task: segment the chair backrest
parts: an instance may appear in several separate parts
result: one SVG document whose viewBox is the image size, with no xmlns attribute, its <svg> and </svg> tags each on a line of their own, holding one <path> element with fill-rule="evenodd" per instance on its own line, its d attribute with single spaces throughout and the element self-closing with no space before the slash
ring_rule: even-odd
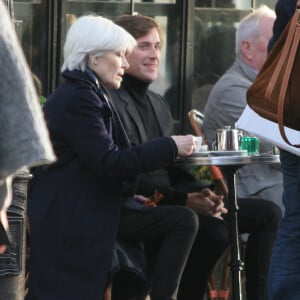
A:
<svg viewBox="0 0 300 300">
<path fill-rule="evenodd" d="M 202 136 L 202 140 L 205 145 L 206 141 L 204 133 L 202 129 L 202 125 L 204 116 L 201 112 L 195 109 L 193 109 L 187 113 L 189 118 L 190 124 L 196 136 Z M 223 176 L 221 169 L 217 166 L 210 166 L 211 174 L 213 180 L 214 180 L 216 188 L 216 192 L 218 193 L 222 193 L 223 195 L 227 197 L 228 195 L 228 188 Z"/>
<path fill-rule="evenodd" d="M 195 109 L 194 109 L 190 111 L 189 110 L 188 115 L 190 123 L 191 126 L 194 131 L 195 135 L 198 136 L 202 136 L 202 139 L 205 138 L 202 130 L 202 126 L 204 115 L 199 111 Z"/>
</svg>

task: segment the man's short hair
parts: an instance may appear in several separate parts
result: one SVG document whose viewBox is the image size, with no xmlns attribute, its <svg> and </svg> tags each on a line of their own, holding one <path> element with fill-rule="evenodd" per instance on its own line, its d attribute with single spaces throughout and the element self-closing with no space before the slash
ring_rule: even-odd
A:
<svg viewBox="0 0 300 300">
<path fill-rule="evenodd" d="M 148 16 L 140 15 L 130 15 L 126 14 L 119 17 L 115 20 L 116 24 L 122 27 L 127 31 L 136 39 L 137 39 L 146 35 L 154 28 L 158 31 L 161 42 L 162 42 L 162 32 L 159 24 L 152 18 Z"/>
</svg>

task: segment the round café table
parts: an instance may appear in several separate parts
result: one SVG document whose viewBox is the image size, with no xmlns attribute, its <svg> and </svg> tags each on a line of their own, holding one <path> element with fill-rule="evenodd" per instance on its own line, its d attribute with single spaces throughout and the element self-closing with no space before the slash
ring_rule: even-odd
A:
<svg viewBox="0 0 300 300">
<path fill-rule="evenodd" d="M 241 272 L 243 268 L 243 263 L 241 259 L 240 253 L 238 236 L 237 215 L 238 209 L 236 193 L 235 180 L 236 171 L 244 165 L 253 164 L 269 164 L 280 163 L 279 155 L 273 155 L 265 154 L 252 156 L 246 155 L 240 151 L 236 153 L 222 152 L 218 153 L 215 151 L 207 154 L 197 153 L 191 156 L 183 158 L 178 158 L 176 164 L 178 165 L 209 166 L 213 165 L 222 167 L 226 176 L 228 187 L 228 208 L 230 216 L 231 234 L 231 258 L 232 288 L 232 292 L 233 300 L 238 300 L 242 299 L 241 286 Z M 214 152 L 214 155 L 210 154 Z"/>
</svg>

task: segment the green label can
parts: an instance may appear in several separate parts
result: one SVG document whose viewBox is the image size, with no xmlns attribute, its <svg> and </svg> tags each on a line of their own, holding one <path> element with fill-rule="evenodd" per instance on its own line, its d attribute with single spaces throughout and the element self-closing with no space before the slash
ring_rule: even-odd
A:
<svg viewBox="0 0 300 300">
<path fill-rule="evenodd" d="M 243 136 L 242 138 L 241 147 L 242 150 L 247 150 L 247 154 L 250 155 L 258 155 L 259 153 L 259 139 L 256 137 L 247 136 Z"/>
</svg>

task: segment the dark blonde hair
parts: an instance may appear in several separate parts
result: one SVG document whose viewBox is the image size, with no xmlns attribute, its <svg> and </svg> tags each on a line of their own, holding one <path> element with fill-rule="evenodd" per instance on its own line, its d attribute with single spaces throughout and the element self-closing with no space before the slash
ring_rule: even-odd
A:
<svg viewBox="0 0 300 300">
<path fill-rule="evenodd" d="M 151 30 L 155 28 L 158 32 L 161 42 L 163 41 L 162 32 L 159 24 L 152 18 L 147 16 L 139 15 L 130 15 L 126 14 L 119 17 L 115 20 L 116 24 L 122 27 L 127 31 L 136 39 L 137 39 L 144 36 L 150 32 Z"/>
</svg>

